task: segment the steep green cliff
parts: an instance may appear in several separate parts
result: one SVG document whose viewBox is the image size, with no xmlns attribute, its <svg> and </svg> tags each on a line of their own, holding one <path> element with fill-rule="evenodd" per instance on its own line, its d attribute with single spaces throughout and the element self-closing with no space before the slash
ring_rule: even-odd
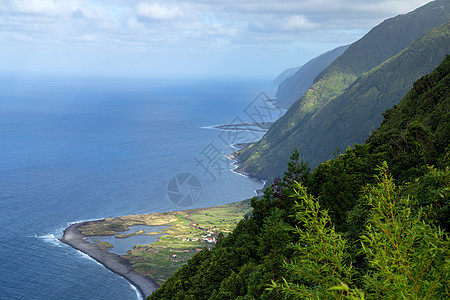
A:
<svg viewBox="0 0 450 300">
<path fill-rule="evenodd" d="M 277 90 L 276 97 L 276 102 L 278 106 L 287 109 L 297 100 L 305 94 L 313 83 L 316 77 L 338 57 L 349 47 L 347 46 L 342 46 L 322 54 L 315 58 L 309 61 L 295 72 L 280 83 Z"/>
<path fill-rule="evenodd" d="M 440 28 L 441 32 L 428 33 L 422 42 L 411 43 L 420 38 L 431 29 L 450 20 L 450 2 L 439 0 L 430 3 L 410 13 L 389 19 L 374 28 L 360 40 L 353 44 L 316 78 L 315 82 L 303 97 L 293 104 L 283 117 L 276 122 L 259 142 L 237 153 L 241 166 L 238 170 L 256 177 L 271 178 L 281 174 L 292 150 L 296 147 L 300 150 L 300 156 L 314 167 L 320 162 L 330 158 L 337 147 L 343 150 L 354 143 L 363 142 L 380 123 L 379 113 L 401 99 L 401 95 L 406 93 L 416 79 L 434 69 L 450 50 L 448 43 L 448 27 Z"/>
<path fill-rule="evenodd" d="M 409 92 L 398 105 L 386 111 L 381 126 L 375 130 L 366 143 L 349 149 L 343 154 L 320 164 L 311 174 L 294 152 L 284 178 L 275 182 L 260 199 L 252 198 L 253 216 L 245 217 L 228 237 L 220 237 L 218 245 L 210 251 L 203 251 L 195 256 L 151 295 L 149 299 L 386 299 L 398 298 L 419 299 L 442 299 L 448 296 L 450 242 L 448 238 L 450 198 L 449 146 L 450 142 L 450 55 L 446 57 L 434 72 L 416 81 Z"/>
</svg>

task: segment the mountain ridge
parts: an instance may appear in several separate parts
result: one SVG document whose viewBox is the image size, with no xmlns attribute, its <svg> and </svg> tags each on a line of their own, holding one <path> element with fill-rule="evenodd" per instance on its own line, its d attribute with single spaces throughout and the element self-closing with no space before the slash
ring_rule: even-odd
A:
<svg viewBox="0 0 450 300">
<path fill-rule="evenodd" d="M 278 106 L 288 109 L 293 103 L 304 95 L 312 84 L 317 76 L 349 47 L 349 45 L 341 46 L 326 52 L 312 59 L 306 63 L 280 83 L 276 93 L 275 100 Z"/>
<path fill-rule="evenodd" d="M 296 73 L 302 66 L 299 66 L 295 67 L 289 68 L 281 72 L 276 78 L 272 80 L 272 84 L 277 86 L 282 82 L 289 77 L 290 77 Z"/>
<path fill-rule="evenodd" d="M 302 98 L 295 102 L 287 112 L 276 122 L 272 126 L 262 139 L 249 147 L 235 153 L 241 167 L 237 170 L 255 177 L 267 179 L 281 175 L 290 153 L 295 147 L 299 147 L 301 157 L 310 162 L 313 167 L 320 162 L 330 158 L 337 145 L 317 144 L 315 149 L 305 147 L 305 141 L 299 140 L 295 136 L 315 119 L 320 118 L 320 112 L 325 106 L 346 93 L 359 77 L 364 78 L 388 61 L 394 56 L 403 51 L 415 41 L 422 37 L 426 28 L 432 29 L 450 20 L 450 5 L 448 1 L 438 0 L 429 3 L 407 14 L 388 19 L 372 29 L 368 34 L 353 44 L 318 76 L 315 82 Z M 352 145 L 356 140 L 346 140 L 346 147 L 340 142 L 342 149 Z M 410 80 L 409 84 L 426 73 L 419 73 L 417 77 Z M 385 32 L 390 32 L 389 36 L 381 43 Z M 325 156 L 317 157 L 318 152 L 326 152 Z M 343 113 L 338 106 L 334 114 Z M 370 130 L 366 130 L 365 139 L 369 136 Z M 395 44 L 392 48 L 388 46 L 393 40 Z M 328 119 L 321 119 L 322 122 L 328 122 Z M 269 163 L 275 161 L 276 167 Z M 402 98 L 399 93 L 397 102 Z M 414 40 L 409 42 L 413 37 L 418 37 Z M 357 57 L 365 57 L 358 61 Z M 358 65 L 360 70 L 354 71 Z M 307 129 L 315 131 L 311 126 Z M 436 66 L 439 61 L 430 66 Z M 367 95 L 376 90 L 372 89 Z M 361 143 L 361 136 L 357 139 Z M 401 50 L 399 48 L 407 43 Z M 357 49 L 363 49 L 358 53 Z M 373 57 L 373 61 L 367 62 Z M 427 69 L 428 73 L 433 69 Z M 372 130 L 377 127 L 373 125 Z M 408 33 L 404 34 L 405 29 Z"/>
</svg>

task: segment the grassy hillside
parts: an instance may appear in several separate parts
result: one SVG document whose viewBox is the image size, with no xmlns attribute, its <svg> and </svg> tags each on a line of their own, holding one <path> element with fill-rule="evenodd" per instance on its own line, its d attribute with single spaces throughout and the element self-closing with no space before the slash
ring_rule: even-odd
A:
<svg viewBox="0 0 450 300">
<path fill-rule="evenodd" d="M 278 106 L 288 109 L 293 103 L 306 93 L 309 88 L 313 83 L 315 78 L 328 66 L 348 48 L 348 46 L 342 46 L 325 53 L 309 61 L 293 74 L 280 83 L 276 95 L 276 102 Z"/>
<path fill-rule="evenodd" d="M 434 72 L 418 80 L 410 91 L 397 106 L 386 111 L 382 125 L 375 131 L 364 145 L 359 145 L 332 159 L 320 164 L 311 174 L 294 152 L 283 180 L 277 180 L 261 199 L 252 198 L 253 215 L 240 222 L 229 236 L 220 240 L 214 249 L 199 253 L 164 283 L 149 299 L 385 299 L 442 299 L 448 296 L 450 242 L 448 238 L 450 193 L 449 145 L 450 119 L 450 56 L 447 56 Z"/>
<path fill-rule="evenodd" d="M 287 149 L 298 148 L 303 158 L 315 166 L 319 163 L 331 157 L 336 148 L 343 150 L 355 143 L 363 143 L 370 133 L 378 127 L 382 120 L 382 112 L 396 104 L 408 91 L 419 77 L 432 71 L 443 59 L 446 53 L 450 53 L 450 22 L 430 31 L 430 32 L 397 55 L 371 71 L 361 76 L 341 95 L 326 105 L 312 118 L 294 130 L 287 139 L 271 149 L 261 160 L 273 167 L 277 159 L 282 158 L 284 159 L 275 165 L 282 169 L 289 156 Z"/>
<path fill-rule="evenodd" d="M 321 111 L 329 104 L 348 95 L 347 93 L 355 93 L 356 81 L 359 77 L 359 84 L 367 83 L 378 78 L 373 74 L 386 61 L 398 54 L 413 42 L 421 37 L 429 30 L 450 20 L 450 2 L 439 0 L 430 3 L 408 14 L 389 19 L 374 28 L 360 40 L 353 44 L 315 79 L 316 81 L 303 97 L 293 104 L 283 117 L 274 124 L 261 141 L 242 151 L 237 154 L 241 164 L 240 170 L 257 177 L 270 178 L 281 174 L 291 152 L 295 147 L 299 147 L 301 157 L 310 162 L 312 166 L 331 157 L 337 145 L 344 149 L 353 143 L 363 141 L 377 125 L 374 119 L 361 130 L 357 122 L 346 125 L 344 117 L 338 118 L 345 113 L 341 106 L 328 106 L 328 114 Z M 408 81 L 394 80 L 393 84 L 388 82 L 391 88 L 396 84 L 401 85 L 392 89 L 392 98 L 401 99 L 400 95 L 408 90 L 416 79 L 430 71 L 442 60 L 444 55 L 448 52 L 448 47 L 423 68 L 419 68 L 420 72 L 415 72 L 414 77 L 408 74 Z M 344 122 L 340 127 L 348 130 L 345 137 L 340 138 L 339 133 L 329 134 L 327 138 L 322 138 L 316 130 L 315 124 L 319 124 L 318 129 L 323 131 L 327 128 L 333 129 L 336 122 Z M 371 99 L 379 93 L 379 88 L 371 86 L 363 96 Z M 311 138 L 307 141 L 303 140 L 302 134 L 306 134 L 306 130 Z M 393 103 L 390 102 L 382 105 L 377 109 L 382 110 Z M 428 48 L 424 48 L 422 53 L 419 48 L 417 54 L 421 53 L 426 57 Z M 378 77 L 382 81 L 376 85 L 382 85 L 384 76 L 380 71 Z M 315 137 L 323 139 L 320 143 L 316 142 Z M 312 148 L 308 144 L 312 142 L 316 143 Z M 370 75 L 370 80 L 363 80 Z M 360 131 L 354 134 L 353 129 Z M 330 122 L 332 118 L 334 123 Z"/>
</svg>

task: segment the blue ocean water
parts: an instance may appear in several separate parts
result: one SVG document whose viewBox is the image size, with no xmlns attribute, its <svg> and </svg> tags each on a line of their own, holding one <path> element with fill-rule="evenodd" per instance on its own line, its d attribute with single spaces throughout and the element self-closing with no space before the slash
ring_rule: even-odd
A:
<svg viewBox="0 0 450 300">
<path fill-rule="evenodd" d="M 57 240 L 66 226 L 72 222 L 124 215 L 168 211 L 182 209 L 171 202 L 167 195 L 168 182 L 177 174 L 189 172 L 201 181 L 201 196 L 190 208 L 211 206 L 234 202 L 253 196 L 255 190 L 261 188 L 262 183 L 231 172 L 231 165 L 218 152 L 231 153 L 229 143 L 255 139 L 263 133 L 249 133 L 238 136 L 205 127 L 246 118 L 245 109 L 260 91 L 263 82 L 248 81 L 149 79 L 105 79 L 9 77 L 0 77 L 0 299 L 138 299 L 138 293 L 128 282 L 82 254 Z"/>
</svg>

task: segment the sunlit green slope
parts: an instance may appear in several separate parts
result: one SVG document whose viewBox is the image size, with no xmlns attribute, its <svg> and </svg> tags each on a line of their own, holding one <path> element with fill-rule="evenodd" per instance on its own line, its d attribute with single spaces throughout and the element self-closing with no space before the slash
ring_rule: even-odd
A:
<svg viewBox="0 0 450 300">
<path fill-rule="evenodd" d="M 450 20 L 450 2 L 439 0 L 430 3 L 408 14 L 389 19 L 374 28 L 360 40 L 351 45 L 348 49 L 317 77 L 316 81 L 304 96 L 292 105 L 285 115 L 273 125 L 261 141 L 238 153 L 242 171 L 257 177 L 270 178 L 280 175 L 294 147 L 299 149 L 301 157 L 313 166 L 331 157 L 337 146 L 343 150 L 349 145 L 364 141 L 380 122 L 380 112 L 398 102 L 403 94 L 411 88 L 413 82 L 423 75 L 433 70 L 450 50 L 447 26 L 432 32 L 428 31 Z M 427 37 L 422 36 L 428 32 Z"/>
</svg>

